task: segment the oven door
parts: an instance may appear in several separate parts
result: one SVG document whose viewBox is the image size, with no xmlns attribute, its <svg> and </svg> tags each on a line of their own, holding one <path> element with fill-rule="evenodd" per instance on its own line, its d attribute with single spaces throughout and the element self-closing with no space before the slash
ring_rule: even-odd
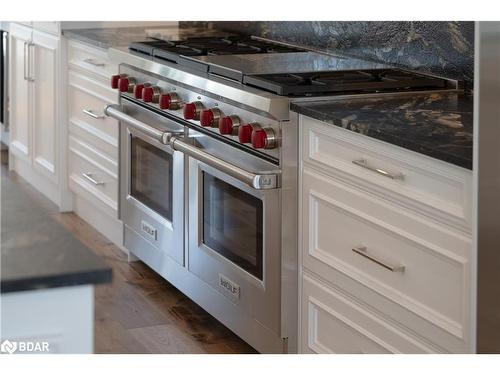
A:
<svg viewBox="0 0 500 375">
<path fill-rule="evenodd" d="M 256 188 L 230 175 L 224 171 L 207 164 L 195 157 L 189 157 L 189 232 L 188 265 L 189 270 L 244 310 L 248 314 L 270 329 L 280 335 L 281 298 L 280 300 L 281 260 L 281 188 L 263 189 Z M 254 160 L 240 160 L 240 164 L 248 170 Z M 221 155 L 230 156 L 232 150 L 222 151 Z M 218 149 L 223 145 L 219 145 L 213 149 Z"/>
<path fill-rule="evenodd" d="M 125 235 L 125 247 L 141 258 L 145 248 L 153 248 L 156 254 L 147 254 L 147 259 L 143 259 L 155 269 L 161 269 L 164 254 L 168 255 L 180 264 L 184 264 L 184 224 L 183 203 L 184 199 L 183 188 L 183 155 L 170 147 L 168 141 L 171 134 L 183 134 L 183 127 L 172 121 L 123 99 L 121 107 L 113 106 L 106 107 L 106 113 L 120 121 L 120 217 L 127 229 L 139 235 L 144 240 L 142 244 L 135 241 L 128 243 Z M 142 246 L 147 242 L 150 246 Z"/>
</svg>

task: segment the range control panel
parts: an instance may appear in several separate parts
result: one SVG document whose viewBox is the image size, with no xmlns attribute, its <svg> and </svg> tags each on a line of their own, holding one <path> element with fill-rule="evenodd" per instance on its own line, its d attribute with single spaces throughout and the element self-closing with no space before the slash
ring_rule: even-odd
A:
<svg viewBox="0 0 500 375">
<path fill-rule="evenodd" d="M 183 87 L 178 84 L 155 78 L 152 74 L 122 66 L 119 74 L 111 77 L 110 87 L 117 90 L 124 96 L 132 98 L 158 110 L 163 111 L 189 122 L 196 127 L 204 129 L 226 138 L 231 142 L 235 142 L 241 147 L 250 149 L 279 160 L 280 137 L 281 135 L 280 122 L 265 117 L 234 105 L 226 103 L 223 99 L 219 100 L 207 95 L 203 95 Z"/>
</svg>

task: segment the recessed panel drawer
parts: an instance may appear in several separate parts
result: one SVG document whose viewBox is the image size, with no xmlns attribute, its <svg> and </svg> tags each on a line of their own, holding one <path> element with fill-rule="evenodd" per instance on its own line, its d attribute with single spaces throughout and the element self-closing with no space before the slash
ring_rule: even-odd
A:
<svg viewBox="0 0 500 375">
<path fill-rule="evenodd" d="M 118 133 L 119 135 L 118 123 L 115 119 L 105 116 L 103 111 L 106 105 L 116 103 L 117 97 L 107 95 L 103 95 L 98 92 L 98 85 L 81 77 L 72 75 L 70 81 L 68 104 L 69 105 L 68 112 L 70 121 L 78 123 L 84 122 L 88 126 L 88 131 L 100 138 L 105 142 L 115 147 L 118 147 Z"/>
<path fill-rule="evenodd" d="M 415 314 L 420 316 L 461 341 L 466 340 L 469 327 L 470 281 L 470 237 L 436 226 L 408 210 L 402 210 L 343 182 L 305 168 L 303 176 L 303 191 L 302 254 L 303 266 L 334 284 L 338 281 L 338 271 Z M 392 316 L 397 320 L 400 316 Z"/>
<path fill-rule="evenodd" d="M 112 217 L 117 217 L 118 181 L 118 177 L 117 172 L 118 168 L 117 163 L 90 145 L 70 135 L 69 140 L 69 185 L 71 190 L 89 200 L 96 206 L 100 208 Z"/>
<path fill-rule="evenodd" d="M 109 80 L 111 76 L 118 73 L 118 66 L 110 62 L 106 51 L 91 47 L 84 44 L 72 41 L 68 41 L 68 60 L 70 67 L 81 69 L 85 71 L 90 72 L 102 78 L 107 81 Z"/>
<path fill-rule="evenodd" d="M 383 142 L 309 118 L 301 116 L 303 143 L 303 160 L 324 170 L 329 173 L 351 180 L 363 187 L 369 192 L 397 202 L 402 206 L 422 212 L 447 224 L 462 228 L 470 232 L 471 208 L 471 190 L 472 176 L 471 171 Z"/>
<path fill-rule="evenodd" d="M 301 353 L 308 353 L 368 354 L 385 353 L 431 353 L 435 350 L 427 346 L 418 340 L 384 321 L 338 289 L 332 288 L 308 275 L 304 274 L 302 278 L 302 290 Z"/>
</svg>

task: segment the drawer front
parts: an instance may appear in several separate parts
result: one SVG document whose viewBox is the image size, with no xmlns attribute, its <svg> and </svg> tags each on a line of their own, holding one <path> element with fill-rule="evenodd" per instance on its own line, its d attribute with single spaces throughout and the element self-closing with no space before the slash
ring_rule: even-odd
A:
<svg viewBox="0 0 500 375">
<path fill-rule="evenodd" d="M 50 33 L 55 35 L 59 35 L 60 31 L 60 22 L 58 21 L 33 21 L 33 27 L 34 29 Z"/>
<path fill-rule="evenodd" d="M 117 217 L 118 183 L 118 166 L 116 162 L 100 152 L 100 151 L 73 136 L 69 136 L 69 185 L 71 190 L 89 200 L 95 205 L 113 217 Z"/>
<path fill-rule="evenodd" d="M 410 212 L 401 210 L 340 181 L 305 168 L 303 176 L 303 187 L 302 258 L 304 266 L 332 283 L 336 283 L 338 279 L 337 273 L 341 273 L 426 320 L 462 342 L 466 341 L 469 328 L 470 282 L 470 270 L 469 255 L 471 243 L 468 237 L 434 226 Z M 397 321 L 400 316 L 393 316 Z"/>
<path fill-rule="evenodd" d="M 304 273 L 302 281 L 301 341 L 300 345 L 302 353 L 374 354 L 379 353 L 433 353 L 435 350 L 383 320 L 361 305 L 341 290 L 331 287 Z"/>
<path fill-rule="evenodd" d="M 382 142 L 374 140 L 356 133 L 301 116 L 303 136 L 303 160 L 323 169 L 329 173 L 353 180 L 371 192 L 398 202 L 403 206 L 422 212 L 447 224 L 457 226 L 470 232 L 471 216 L 471 191 L 472 175 L 471 171 Z"/>
<path fill-rule="evenodd" d="M 87 45 L 69 40 L 68 45 L 68 61 L 70 68 L 82 69 L 87 72 L 94 74 L 99 77 L 108 82 L 111 76 L 118 73 L 118 66 L 110 62 L 106 51 L 91 47 Z"/>
<path fill-rule="evenodd" d="M 106 105 L 116 103 L 118 99 L 115 93 L 108 96 L 106 91 L 103 93 L 99 93 L 100 85 L 79 75 L 70 75 L 70 82 L 68 104 L 68 114 L 71 122 L 81 124 L 86 124 L 82 127 L 87 127 L 89 133 L 91 133 L 102 141 L 114 147 L 118 147 L 118 133 L 119 135 L 118 123 L 115 119 L 105 116 L 103 111 Z"/>
</svg>

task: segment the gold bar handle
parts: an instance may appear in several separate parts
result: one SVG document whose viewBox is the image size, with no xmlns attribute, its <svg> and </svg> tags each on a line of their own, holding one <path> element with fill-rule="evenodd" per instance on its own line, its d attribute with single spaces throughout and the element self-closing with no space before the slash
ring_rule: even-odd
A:
<svg viewBox="0 0 500 375">
<path fill-rule="evenodd" d="M 403 265 L 392 265 L 382 260 L 378 259 L 374 256 L 368 253 L 367 248 L 368 247 L 363 246 L 360 246 L 352 248 L 352 251 L 366 258 L 392 272 L 404 272 L 405 270 L 405 266 Z"/>
</svg>

